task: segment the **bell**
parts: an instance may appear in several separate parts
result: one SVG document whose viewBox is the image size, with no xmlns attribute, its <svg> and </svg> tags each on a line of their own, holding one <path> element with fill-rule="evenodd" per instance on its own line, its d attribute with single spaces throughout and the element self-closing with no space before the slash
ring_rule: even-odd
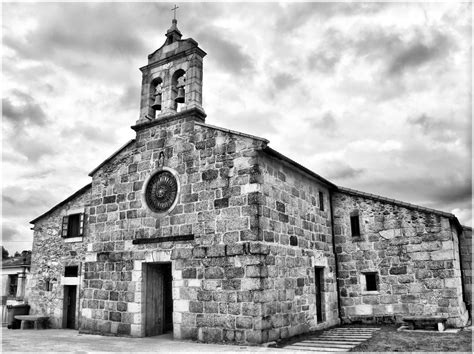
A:
<svg viewBox="0 0 474 354">
<path fill-rule="evenodd" d="M 175 99 L 175 102 L 178 103 L 184 103 L 185 101 L 185 92 L 184 87 L 179 87 L 178 90 L 177 95 Z"/>
<path fill-rule="evenodd" d="M 155 96 L 154 102 L 151 107 L 156 110 L 161 110 L 161 93 L 157 93 Z"/>
</svg>

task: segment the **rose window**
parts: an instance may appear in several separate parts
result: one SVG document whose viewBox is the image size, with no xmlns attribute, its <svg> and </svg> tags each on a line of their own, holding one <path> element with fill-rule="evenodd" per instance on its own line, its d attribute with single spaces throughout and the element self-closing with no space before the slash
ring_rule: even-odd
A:
<svg viewBox="0 0 474 354">
<path fill-rule="evenodd" d="M 145 195 L 145 199 L 148 206 L 154 212 L 160 213 L 168 211 L 173 205 L 177 197 L 178 189 L 178 183 L 175 176 L 168 171 L 164 170 L 153 175 L 146 186 Z"/>
</svg>

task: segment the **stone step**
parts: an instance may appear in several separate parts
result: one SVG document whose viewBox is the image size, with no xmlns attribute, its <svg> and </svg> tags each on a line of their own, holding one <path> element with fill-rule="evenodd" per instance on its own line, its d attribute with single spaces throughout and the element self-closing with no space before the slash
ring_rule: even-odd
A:
<svg viewBox="0 0 474 354">
<path fill-rule="evenodd" d="M 345 332 L 337 332 L 330 331 L 326 332 L 322 332 L 326 334 L 340 335 L 344 335 L 353 336 L 357 335 L 370 336 L 374 334 L 375 333 L 367 333 Z"/>
<path fill-rule="evenodd" d="M 361 327 L 359 328 L 333 328 L 330 330 L 347 330 L 351 331 L 360 330 L 380 330 L 380 328 L 365 327 Z"/>
<path fill-rule="evenodd" d="M 356 346 L 357 344 L 337 343 L 316 342 L 308 341 L 301 341 L 303 342 L 294 343 L 294 345 L 298 345 L 317 347 L 324 347 L 343 348 L 352 348 Z"/>
<path fill-rule="evenodd" d="M 354 330 L 336 329 L 331 329 L 327 331 L 331 331 L 343 332 L 352 333 L 372 333 L 376 331 L 377 330 Z"/>
<path fill-rule="evenodd" d="M 316 338 L 318 339 L 308 339 L 303 342 L 321 343 L 325 343 L 342 344 L 352 344 L 357 345 L 364 342 L 366 340 L 355 341 L 357 340 L 349 341 L 340 341 L 333 339 L 322 339 Z"/>
<path fill-rule="evenodd" d="M 353 339 L 339 338 L 325 337 L 321 337 L 317 339 L 316 340 L 327 340 L 331 341 L 331 340 L 339 342 L 354 342 L 361 343 L 366 341 L 368 339 Z M 315 340 L 314 338 L 311 338 L 311 340 Z"/>
<path fill-rule="evenodd" d="M 329 333 L 346 334 L 366 334 L 371 335 L 375 333 L 374 331 L 357 331 L 359 332 L 351 331 L 329 331 L 325 333 Z"/>
<path fill-rule="evenodd" d="M 333 348 L 322 348 L 307 346 L 302 346 L 288 345 L 290 346 L 285 346 L 284 349 L 299 350 L 304 351 L 323 352 L 347 352 L 351 349 Z"/>
<path fill-rule="evenodd" d="M 367 339 L 372 338 L 372 335 L 345 335 L 339 334 L 341 335 L 333 334 L 323 334 L 324 336 L 329 337 L 338 338 L 359 339 Z"/>
</svg>

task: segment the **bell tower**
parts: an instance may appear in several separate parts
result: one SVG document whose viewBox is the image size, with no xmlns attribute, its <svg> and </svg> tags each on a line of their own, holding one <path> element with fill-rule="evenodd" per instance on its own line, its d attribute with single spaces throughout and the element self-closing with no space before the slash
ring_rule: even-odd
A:
<svg viewBox="0 0 474 354">
<path fill-rule="evenodd" d="M 198 43 L 192 39 L 181 39 L 182 35 L 177 26 L 177 21 L 174 17 L 171 27 L 167 30 L 165 43 L 158 49 L 148 56 L 148 64 L 140 69 L 142 73 L 142 80 L 140 114 L 137 125 L 171 119 L 189 115 L 204 121 L 206 115 L 202 107 L 203 58 L 207 54 L 198 47 Z"/>
</svg>

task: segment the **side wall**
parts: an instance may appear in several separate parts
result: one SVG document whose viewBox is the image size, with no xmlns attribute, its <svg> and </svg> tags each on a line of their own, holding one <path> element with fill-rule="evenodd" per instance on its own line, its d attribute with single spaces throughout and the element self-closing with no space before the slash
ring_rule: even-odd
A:
<svg viewBox="0 0 474 354">
<path fill-rule="evenodd" d="M 449 317 L 449 325 L 461 325 L 461 314 L 463 310 L 459 256 L 456 232 L 447 218 L 439 215 L 410 209 L 380 200 L 375 200 L 360 196 L 337 192 L 333 195 L 336 252 L 339 264 L 339 282 L 343 320 L 349 322 L 362 319 L 372 321 L 376 320 L 399 321 L 403 315 L 434 315 Z M 377 273 L 377 291 L 366 291 L 365 272 Z M 350 215 L 359 212 L 360 237 L 353 237 L 351 233 Z"/>
<path fill-rule="evenodd" d="M 84 234 L 82 241 L 72 242 L 66 238 L 61 237 L 62 218 L 71 210 L 84 211 L 90 199 L 90 188 L 88 191 L 55 210 L 35 223 L 31 263 L 31 273 L 27 287 L 28 302 L 31 307 L 30 314 L 50 316 L 50 328 L 63 328 L 64 285 L 77 285 L 76 300 L 76 329 L 79 324 L 77 315 L 80 311 L 80 299 L 83 293 L 81 283 L 87 240 L 89 235 L 88 230 L 88 219 L 86 214 L 84 220 Z M 66 266 L 78 266 L 79 274 L 78 278 L 64 278 L 64 271 Z M 47 286 L 48 280 L 51 285 Z"/>
<path fill-rule="evenodd" d="M 328 188 L 314 178 L 310 177 L 283 161 L 270 156 L 262 152 L 259 159 L 261 186 L 262 190 L 259 194 L 260 202 L 260 224 L 263 240 L 269 247 L 269 253 L 262 268 L 263 289 L 262 296 L 266 300 L 263 306 L 264 337 L 271 341 L 296 335 L 302 333 L 339 324 L 337 300 L 335 259 L 332 242 L 330 205 Z M 322 288 L 322 318 L 318 323 L 316 304 L 316 288 Z M 321 268 L 323 275 L 322 286 L 315 284 L 315 267 Z M 319 199 L 319 191 L 324 195 L 324 211 L 320 210 Z"/>
<path fill-rule="evenodd" d="M 463 284 L 464 295 L 464 299 L 467 307 L 471 315 L 472 320 L 472 285 L 473 287 L 472 277 L 472 228 L 465 228 L 459 238 L 460 246 L 461 268 Z"/>
</svg>

